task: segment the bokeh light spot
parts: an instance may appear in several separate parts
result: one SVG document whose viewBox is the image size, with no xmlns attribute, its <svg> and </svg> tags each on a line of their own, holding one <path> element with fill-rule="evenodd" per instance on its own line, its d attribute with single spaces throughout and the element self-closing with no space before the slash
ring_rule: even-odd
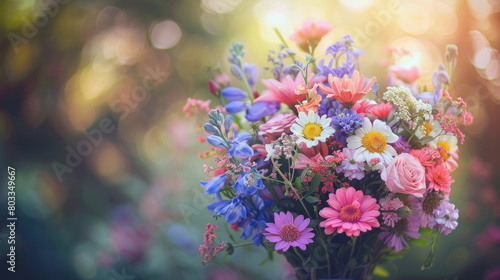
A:
<svg viewBox="0 0 500 280">
<path fill-rule="evenodd" d="M 170 20 L 166 20 L 158 23 L 154 25 L 152 29 L 150 34 L 152 43 L 156 48 L 161 49 L 168 49 L 173 47 L 179 42 L 182 33 L 180 28 L 175 22 Z"/>
</svg>

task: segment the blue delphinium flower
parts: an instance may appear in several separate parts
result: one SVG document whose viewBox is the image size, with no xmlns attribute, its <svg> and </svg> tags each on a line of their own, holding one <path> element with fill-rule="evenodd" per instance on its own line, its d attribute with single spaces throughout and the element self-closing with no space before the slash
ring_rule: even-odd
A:
<svg viewBox="0 0 500 280">
<path fill-rule="evenodd" d="M 258 191 L 256 190 L 261 190 L 265 188 L 264 183 L 263 185 L 262 179 L 258 179 L 252 178 L 255 174 L 256 172 L 257 171 L 253 170 L 250 172 L 243 172 L 240 177 L 236 182 L 234 186 L 236 194 L 244 193 L 248 195 L 252 195 L 256 193 Z M 249 181 L 252 180 L 254 181 Z"/>
<path fill-rule="evenodd" d="M 262 238 L 265 231 L 266 225 L 266 221 L 264 220 L 250 220 L 243 230 L 242 234 L 240 238 L 247 239 L 253 235 L 252 242 L 257 246 L 263 245 L 263 240 Z"/>
<path fill-rule="evenodd" d="M 237 113 L 247 109 L 247 103 L 246 103 L 242 101 L 232 101 L 224 106 L 227 112 L 230 113 Z"/>
<path fill-rule="evenodd" d="M 239 88 L 233 87 L 227 87 L 223 89 L 222 89 L 221 93 L 223 97 L 229 101 L 239 101 L 243 100 L 248 97 L 248 94 L 246 92 Z"/>
<path fill-rule="evenodd" d="M 245 158 L 252 157 L 254 154 L 253 149 L 249 146 L 247 142 L 251 136 L 251 134 L 247 133 L 245 133 L 237 134 L 237 130 L 235 130 L 233 140 L 229 140 L 229 143 L 231 147 L 228 152 L 229 157 L 231 157 L 235 155 L 241 158 Z"/>
<path fill-rule="evenodd" d="M 253 87 L 256 83 L 258 80 L 259 71 L 257 65 L 255 64 L 244 63 L 242 67 L 247 80 L 249 85 Z"/>
<path fill-rule="evenodd" d="M 219 212 L 216 214 L 222 215 L 225 217 L 227 222 L 231 224 L 238 222 L 241 219 L 245 219 L 247 218 L 247 214 L 245 205 L 243 204 L 245 196 L 244 195 L 240 195 L 235 197 L 225 206 L 226 207 L 221 208 Z"/>
<path fill-rule="evenodd" d="M 248 121 L 259 121 L 262 117 L 274 114 L 280 110 L 280 102 L 276 102 L 260 101 L 262 102 L 257 102 L 253 104 L 251 108 L 247 111 L 247 115 L 245 116 Z"/>
<path fill-rule="evenodd" d="M 207 137 L 207 142 L 213 146 L 226 149 L 229 149 L 226 142 L 222 137 L 214 135 L 211 135 Z"/>
<path fill-rule="evenodd" d="M 213 194 L 218 193 L 220 190 L 224 185 L 228 176 L 229 175 L 223 174 L 218 176 L 217 176 L 208 181 L 200 181 L 201 186 L 205 188 L 206 189 L 206 193 L 202 195 Z"/>
</svg>

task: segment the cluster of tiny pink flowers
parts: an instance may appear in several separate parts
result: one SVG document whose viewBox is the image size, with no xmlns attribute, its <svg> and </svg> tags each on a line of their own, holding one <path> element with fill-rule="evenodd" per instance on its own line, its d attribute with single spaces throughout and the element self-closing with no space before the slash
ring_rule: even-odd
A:
<svg viewBox="0 0 500 280">
<path fill-rule="evenodd" d="M 224 250 L 224 246 L 225 242 L 218 244 L 214 241 L 217 235 L 216 230 L 218 226 L 212 225 L 209 222 L 206 227 L 206 231 L 204 234 L 204 244 L 200 245 L 199 250 L 200 254 L 203 258 L 200 264 L 204 265 L 212 261 L 215 257 L 219 253 Z"/>
<path fill-rule="evenodd" d="M 347 157 L 341 150 L 337 150 L 332 153 L 333 157 L 328 157 L 327 160 L 328 163 L 335 162 L 337 165 L 343 163 L 341 162 L 348 158 Z"/>
<path fill-rule="evenodd" d="M 458 127 L 458 121 L 460 120 L 458 116 L 449 114 L 445 115 L 441 115 L 439 114 L 434 117 L 440 122 L 442 128 L 445 132 L 453 134 L 460 140 L 461 144 L 463 144 L 465 140 L 465 136 Z M 472 123 L 472 121 L 469 122 Z"/>
<path fill-rule="evenodd" d="M 227 169 L 226 174 L 230 175 L 232 174 L 244 172 L 248 172 L 252 167 L 255 167 L 256 163 L 248 161 L 245 165 L 232 163 L 227 155 L 220 157 L 215 156 L 215 162 L 219 168 L 223 168 Z"/>
<path fill-rule="evenodd" d="M 277 157 L 284 156 L 288 159 L 292 159 L 293 157 L 293 153 L 295 150 L 298 137 L 295 135 L 286 135 L 284 132 L 279 138 L 271 142 L 270 144 L 273 150 L 273 156 Z"/>
<path fill-rule="evenodd" d="M 197 115 L 200 111 L 205 110 L 207 114 L 211 111 L 210 104 L 211 100 L 204 100 L 188 98 L 186 103 L 182 109 L 183 112 L 185 113 L 186 117 L 190 117 L 194 115 Z"/>
</svg>

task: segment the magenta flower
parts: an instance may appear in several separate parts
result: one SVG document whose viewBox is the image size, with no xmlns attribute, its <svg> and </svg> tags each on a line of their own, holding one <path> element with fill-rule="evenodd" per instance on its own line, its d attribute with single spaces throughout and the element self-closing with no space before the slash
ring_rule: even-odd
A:
<svg viewBox="0 0 500 280">
<path fill-rule="evenodd" d="M 266 223 L 267 227 L 265 230 L 268 231 L 264 235 L 267 240 L 271 242 L 276 242 L 275 250 L 280 250 L 287 251 L 291 245 L 293 247 L 298 247 L 302 250 L 306 250 L 306 245 L 313 242 L 312 238 L 316 235 L 310 231 L 314 230 L 307 227 L 310 221 L 309 217 L 305 219 L 303 215 L 298 215 L 294 220 L 292 213 L 288 211 L 286 214 L 284 212 L 274 213 L 274 223 Z"/>
<path fill-rule="evenodd" d="M 377 218 L 380 214 L 379 210 L 380 206 L 376 203 L 376 199 L 368 195 L 364 195 L 360 190 L 356 191 L 353 187 L 337 189 L 336 194 L 330 193 L 327 202 L 330 207 L 323 208 L 319 213 L 320 216 L 328 220 L 320 222 L 320 226 L 325 228 L 325 234 L 331 234 L 336 230 L 339 234 L 344 232 L 349 236 L 359 236 L 360 232 L 365 232 L 372 229 L 372 227 L 379 227 L 380 225 Z"/>
</svg>

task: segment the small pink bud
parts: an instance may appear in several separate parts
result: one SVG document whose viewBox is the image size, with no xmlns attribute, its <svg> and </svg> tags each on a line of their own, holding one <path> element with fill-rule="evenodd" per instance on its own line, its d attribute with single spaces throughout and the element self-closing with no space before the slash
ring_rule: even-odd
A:
<svg viewBox="0 0 500 280">
<path fill-rule="evenodd" d="M 218 94 L 220 92 L 220 88 L 218 84 L 215 82 L 211 80 L 209 80 L 208 85 L 209 89 L 212 94 Z"/>
</svg>

